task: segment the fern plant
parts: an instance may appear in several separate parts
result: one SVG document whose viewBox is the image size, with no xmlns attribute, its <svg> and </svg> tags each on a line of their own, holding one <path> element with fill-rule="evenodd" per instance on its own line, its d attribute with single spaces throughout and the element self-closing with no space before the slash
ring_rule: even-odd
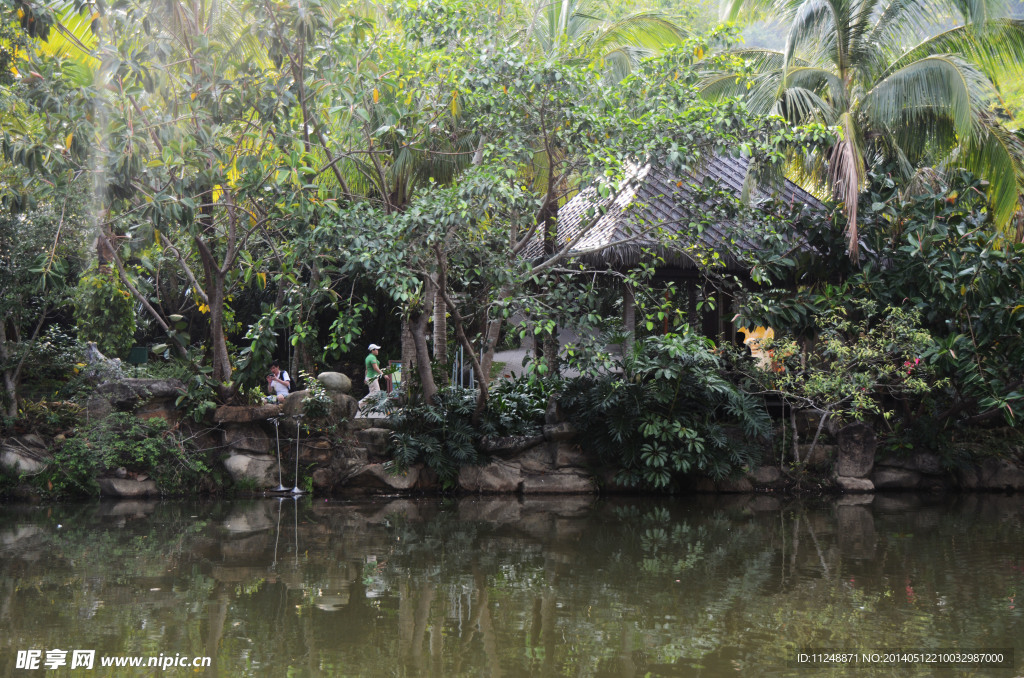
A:
<svg viewBox="0 0 1024 678">
<path fill-rule="evenodd" d="M 435 472 L 444 488 L 449 489 L 455 486 L 460 468 L 465 465 L 477 464 L 485 459 L 476 449 L 474 443 L 490 429 L 486 425 L 483 431 L 472 426 L 471 418 L 476 405 L 477 390 L 449 387 L 438 392 L 434 403 L 407 407 L 392 415 L 391 420 L 396 432 L 392 434 L 390 447 L 397 469 L 401 470 L 421 461 Z"/>
</svg>

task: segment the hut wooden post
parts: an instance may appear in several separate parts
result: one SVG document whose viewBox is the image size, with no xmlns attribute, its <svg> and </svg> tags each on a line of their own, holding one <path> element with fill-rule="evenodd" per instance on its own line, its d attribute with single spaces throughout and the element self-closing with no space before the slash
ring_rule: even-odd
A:
<svg viewBox="0 0 1024 678">
<path fill-rule="evenodd" d="M 623 321 L 625 333 L 625 338 L 622 345 L 624 358 L 632 352 L 635 338 L 635 300 L 632 288 L 628 283 L 623 285 Z"/>
</svg>

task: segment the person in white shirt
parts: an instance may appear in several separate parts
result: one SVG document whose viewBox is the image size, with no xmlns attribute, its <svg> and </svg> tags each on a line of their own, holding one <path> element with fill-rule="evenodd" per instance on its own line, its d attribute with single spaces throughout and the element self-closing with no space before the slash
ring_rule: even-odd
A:
<svg viewBox="0 0 1024 678">
<path fill-rule="evenodd" d="M 289 393 L 291 384 L 289 374 L 285 371 L 281 370 L 279 361 L 274 360 L 271 365 L 271 373 L 267 377 L 268 388 L 275 394 L 268 397 L 268 401 L 273 402 L 283 402 L 285 398 Z"/>
</svg>

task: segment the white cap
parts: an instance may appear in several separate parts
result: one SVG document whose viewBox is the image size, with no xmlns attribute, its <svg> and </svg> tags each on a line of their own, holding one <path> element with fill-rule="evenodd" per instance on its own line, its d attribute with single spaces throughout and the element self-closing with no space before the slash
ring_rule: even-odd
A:
<svg viewBox="0 0 1024 678">
<path fill-rule="evenodd" d="M 374 350 L 378 350 L 382 347 L 376 344 L 372 343 L 369 346 L 368 350 L 372 351 Z"/>
</svg>

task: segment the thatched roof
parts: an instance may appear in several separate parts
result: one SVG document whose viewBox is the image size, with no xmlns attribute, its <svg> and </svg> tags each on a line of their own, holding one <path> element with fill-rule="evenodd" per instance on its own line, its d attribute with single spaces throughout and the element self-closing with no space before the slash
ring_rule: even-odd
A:
<svg viewBox="0 0 1024 678">
<path fill-rule="evenodd" d="M 693 251 L 716 251 L 728 269 L 743 269 L 735 255 L 754 250 L 757 246 L 748 229 L 756 228 L 756 224 L 740 223 L 731 218 L 706 223 L 701 233 L 691 226 L 717 207 L 715 198 L 707 196 L 711 187 L 740 198 L 750 159 L 716 156 L 686 178 L 675 178 L 665 170 L 648 164 L 634 169 L 627 177 L 619 195 L 600 200 L 594 188 L 586 188 L 559 209 L 558 242 L 565 243 L 576 236 L 593 221 L 587 215 L 588 208 L 603 208 L 604 212 L 573 248 L 570 255 L 592 265 L 632 266 L 649 257 L 652 248 L 669 266 L 687 269 L 696 267 Z M 805 206 L 814 211 L 827 209 L 820 201 L 787 179 L 774 197 L 759 191 L 752 191 L 751 202 L 756 204 L 770 197 L 790 205 Z M 666 248 L 658 245 L 651 230 L 658 227 L 678 241 Z M 542 242 L 539 238 L 527 247 L 524 254 L 529 260 L 543 256 Z"/>
</svg>

